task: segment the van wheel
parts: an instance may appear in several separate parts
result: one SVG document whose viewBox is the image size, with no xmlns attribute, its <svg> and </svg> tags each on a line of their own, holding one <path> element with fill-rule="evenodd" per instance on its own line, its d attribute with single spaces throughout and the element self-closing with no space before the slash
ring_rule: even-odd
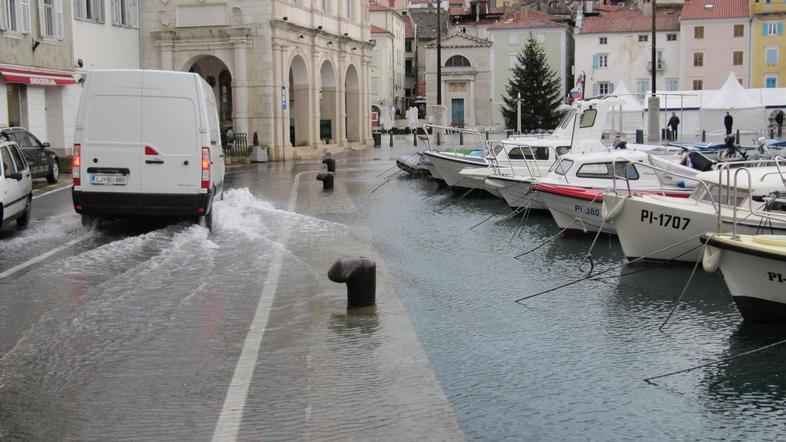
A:
<svg viewBox="0 0 786 442">
<path fill-rule="evenodd" d="M 59 179 L 59 167 L 58 160 L 56 157 L 50 168 L 50 172 L 48 176 L 46 178 L 48 183 L 51 184 L 56 184 Z"/>
<path fill-rule="evenodd" d="M 208 229 L 212 231 L 213 226 L 213 222 L 212 209 L 209 213 L 203 216 L 198 217 L 197 222 L 197 224 Z"/>
<path fill-rule="evenodd" d="M 23 229 L 28 226 L 30 219 L 31 212 L 32 208 L 32 197 L 28 196 L 25 208 L 23 213 L 16 221 L 18 229 Z"/>
<path fill-rule="evenodd" d="M 81 214 L 81 222 L 82 226 L 87 227 L 92 227 L 97 219 L 93 216 Z"/>
</svg>

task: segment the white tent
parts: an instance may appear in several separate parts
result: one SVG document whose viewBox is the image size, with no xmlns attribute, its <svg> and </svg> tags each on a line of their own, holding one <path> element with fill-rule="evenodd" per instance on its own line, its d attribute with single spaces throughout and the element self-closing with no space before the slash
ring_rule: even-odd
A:
<svg viewBox="0 0 786 442">
<path fill-rule="evenodd" d="M 627 89 L 624 81 L 620 80 L 614 87 L 613 95 L 618 96 L 621 100 L 621 104 L 613 106 L 611 115 L 606 123 L 606 128 L 617 131 L 621 131 L 628 134 L 634 134 L 636 130 L 643 127 L 643 113 L 644 108 L 639 99 Z"/>
<path fill-rule="evenodd" d="M 702 104 L 700 111 L 701 127 L 707 134 L 716 136 L 725 134 L 724 117 L 727 111 L 732 115 L 734 122 L 732 130 L 747 134 L 754 134 L 760 132 L 766 124 L 765 106 L 750 96 L 739 83 L 733 72 L 728 78 L 722 87 L 712 99 Z"/>
</svg>

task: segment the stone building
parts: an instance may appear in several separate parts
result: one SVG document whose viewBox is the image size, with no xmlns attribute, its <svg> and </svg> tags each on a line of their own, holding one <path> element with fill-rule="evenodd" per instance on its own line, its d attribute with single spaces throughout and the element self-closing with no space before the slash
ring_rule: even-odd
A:
<svg viewBox="0 0 786 442">
<path fill-rule="evenodd" d="M 369 66 L 372 46 L 370 32 L 367 0 L 228 0 L 218 3 L 205 3 L 193 0 L 161 0 L 143 2 L 142 20 L 143 62 L 145 68 L 199 72 L 215 90 L 222 125 L 248 137 L 249 143 L 257 133 L 260 143 L 271 147 L 270 155 L 275 160 L 313 155 L 350 148 L 365 147 L 371 143 L 369 89 Z"/>
<path fill-rule="evenodd" d="M 471 127 L 488 127 L 492 125 L 491 117 L 491 77 L 490 48 L 493 42 L 460 32 L 457 32 L 442 40 L 442 109 L 441 124 Z M 435 108 L 437 101 L 436 41 L 426 45 L 426 97 L 429 108 L 434 109 L 435 124 L 440 124 L 440 110 Z"/>
</svg>

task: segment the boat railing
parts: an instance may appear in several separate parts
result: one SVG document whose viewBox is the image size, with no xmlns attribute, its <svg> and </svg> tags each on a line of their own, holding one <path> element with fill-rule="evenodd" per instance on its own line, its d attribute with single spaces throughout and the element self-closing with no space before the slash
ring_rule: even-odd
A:
<svg viewBox="0 0 786 442">
<path fill-rule="evenodd" d="M 727 206 L 734 206 L 734 216 L 733 221 L 736 229 L 736 209 L 738 204 L 732 204 L 732 182 L 734 186 L 734 199 L 739 193 L 739 189 L 737 185 L 737 178 L 740 172 L 744 170 L 748 177 L 748 194 L 749 212 L 754 212 L 752 205 L 752 180 L 748 167 L 763 167 L 769 165 L 775 166 L 777 172 L 772 172 L 763 174 L 762 179 L 772 174 L 779 174 L 786 190 L 786 184 L 780 164 L 786 162 L 783 157 L 778 156 L 772 159 L 747 160 L 737 161 L 731 161 L 718 164 L 717 167 L 719 173 L 718 186 L 718 201 L 723 202 L 723 190 L 726 186 L 727 196 Z M 722 225 L 722 215 L 721 210 L 718 210 L 717 217 L 717 221 L 719 229 Z M 733 178 L 731 172 L 733 168 L 735 171 Z M 726 185 L 724 187 L 724 172 Z"/>
<path fill-rule="evenodd" d="M 750 171 L 746 166 L 735 170 L 733 181 L 735 196 L 739 195 L 740 186 L 739 185 L 739 176 L 743 171 L 747 177 L 747 195 L 748 211 L 749 215 L 754 214 L 764 219 L 786 222 L 786 215 L 782 215 L 767 211 L 758 210 L 753 207 L 753 200 L 752 177 Z M 763 174 L 759 181 L 763 181 L 765 177 L 772 175 L 778 175 L 784 185 L 784 190 L 786 190 L 786 177 L 780 163 L 786 164 L 786 159 L 779 156 L 772 159 L 776 171 L 770 172 Z M 737 239 L 738 209 L 738 204 L 733 204 L 732 231 L 733 238 Z M 719 213 L 718 222 L 718 227 L 720 232 L 722 220 Z M 727 193 L 731 195 L 731 182 L 730 180 Z"/>
<path fill-rule="evenodd" d="M 666 195 L 661 173 L 693 181 L 699 186 L 703 187 L 715 211 L 720 211 L 719 204 L 716 203 L 711 194 L 709 187 L 705 181 L 697 177 L 674 171 L 650 164 L 634 161 L 621 155 L 614 158 L 612 165 L 613 171 L 616 171 L 616 162 L 619 160 L 627 161 L 624 171 L 625 173 L 624 177 L 617 177 L 616 173 L 612 172 L 613 192 L 617 194 L 617 178 L 624 179 L 627 187 L 627 196 L 632 196 L 633 192 L 630 184 L 629 173 L 629 168 L 634 166 L 637 168 L 646 168 L 655 171 L 659 184 L 661 194 Z"/>
<path fill-rule="evenodd" d="M 516 147 L 521 149 L 525 155 L 528 149 L 530 158 L 523 158 L 524 164 L 530 177 L 539 177 L 543 176 L 538 162 L 543 160 L 537 160 L 534 149 L 541 148 L 547 148 L 551 158 L 554 158 L 552 165 L 559 161 L 559 156 L 554 146 L 535 146 L 520 144 L 513 141 L 496 141 L 492 143 L 503 146 L 500 152 L 504 152 L 512 175 L 514 172 L 514 165 L 513 161 L 510 157 L 510 150 Z M 496 164 L 494 165 L 496 174 L 502 174 L 498 162 L 497 153 L 495 153 Z"/>
<path fill-rule="evenodd" d="M 455 153 L 463 144 L 464 135 L 470 135 L 477 138 L 482 149 L 487 153 L 488 151 L 488 143 L 483 133 L 476 129 L 464 128 L 450 126 L 446 126 L 430 124 L 424 124 L 423 128 L 428 146 L 429 150 L 439 150 L 437 149 L 433 149 L 432 136 L 434 135 L 429 133 L 429 129 L 438 136 L 440 132 L 444 133 L 446 144 L 448 140 L 450 141 L 448 150 L 452 150 Z M 456 143 L 456 133 L 459 137 L 459 143 Z"/>
</svg>

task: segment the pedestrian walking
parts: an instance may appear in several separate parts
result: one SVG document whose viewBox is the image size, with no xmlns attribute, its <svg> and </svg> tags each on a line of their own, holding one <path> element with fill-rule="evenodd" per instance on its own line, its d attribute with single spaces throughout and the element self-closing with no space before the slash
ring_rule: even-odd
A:
<svg viewBox="0 0 786 442">
<path fill-rule="evenodd" d="M 733 118 L 728 111 L 726 114 L 724 118 L 724 124 L 726 131 L 726 135 L 728 135 L 732 133 L 733 123 Z"/>
<path fill-rule="evenodd" d="M 670 128 L 672 133 L 672 140 L 674 140 L 678 138 L 678 127 L 680 123 L 680 119 L 677 117 L 675 112 L 673 112 L 672 115 L 667 124 Z"/>
<path fill-rule="evenodd" d="M 778 112 L 775 117 L 775 121 L 777 126 L 777 135 L 779 138 L 782 137 L 783 133 L 784 113 L 783 111 L 778 111 Z"/>
</svg>

